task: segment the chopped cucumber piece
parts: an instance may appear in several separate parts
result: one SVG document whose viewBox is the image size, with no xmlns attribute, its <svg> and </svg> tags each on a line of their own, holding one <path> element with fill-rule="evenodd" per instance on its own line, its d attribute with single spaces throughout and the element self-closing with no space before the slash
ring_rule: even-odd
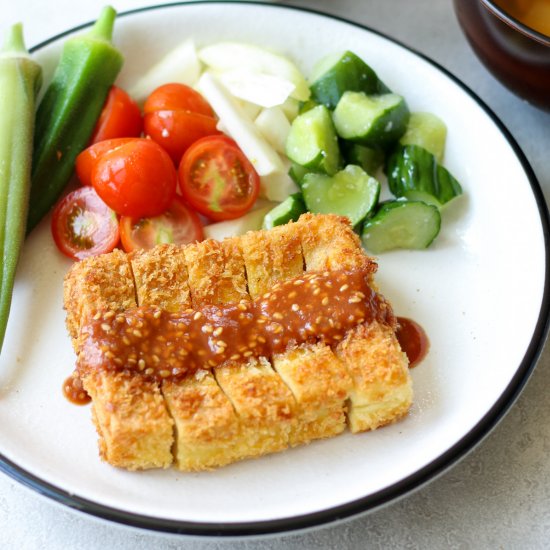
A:
<svg viewBox="0 0 550 550">
<path fill-rule="evenodd" d="M 348 141 L 342 140 L 340 146 L 346 164 L 354 164 L 360 166 L 369 174 L 374 175 L 383 164 L 384 162 L 384 153 L 381 149 L 369 147 Z"/>
<path fill-rule="evenodd" d="M 301 188 L 302 181 L 304 177 L 309 171 L 308 169 L 296 163 L 292 163 L 288 173 L 292 180 Z"/>
<path fill-rule="evenodd" d="M 432 113 L 424 112 L 411 113 L 406 132 L 399 140 L 400 144 L 405 145 L 418 145 L 425 148 L 434 155 L 439 163 L 443 162 L 447 130 L 445 123 L 438 117 Z"/>
<path fill-rule="evenodd" d="M 319 105 L 298 116 L 293 122 L 286 143 L 286 153 L 290 160 L 311 170 L 333 175 L 337 172 L 341 164 L 341 157 L 336 134 L 329 110 L 323 105 Z"/>
<path fill-rule="evenodd" d="M 384 94 L 390 91 L 380 80 L 374 70 L 356 55 L 349 51 L 342 53 L 333 54 L 322 59 L 314 66 L 310 80 L 310 88 L 313 99 L 331 109 L 335 108 L 344 92 L 349 91 L 365 92 L 367 94 Z"/>
<path fill-rule="evenodd" d="M 422 147 L 415 145 L 398 146 L 388 159 L 386 169 L 390 190 L 397 197 L 411 197 L 411 192 L 426 194 L 432 196 L 439 204 L 444 204 L 462 193 L 461 185 L 449 172 L 446 168 L 437 163 L 434 155 Z M 432 204 L 436 204 L 433 200 L 429 200 Z"/>
<path fill-rule="evenodd" d="M 306 174 L 302 181 L 302 190 L 306 206 L 309 211 L 315 213 L 331 213 L 346 216 L 351 220 L 352 225 L 358 224 L 370 213 L 377 204 L 380 192 L 380 184 L 376 179 L 370 176 L 359 166 L 349 165 L 344 169 L 331 177 L 326 175 L 311 173 Z"/>
<path fill-rule="evenodd" d="M 312 109 L 320 104 L 320 103 L 314 100 L 311 99 L 305 102 L 301 102 L 299 106 L 299 110 L 298 114 L 302 114 Z"/>
<path fill-rule="evenodd" d="M 366 249 L 375 254 L 394 249 L 425 249 L 431 244 L 440 231 L 441 221 L 441 214 L 436 206 L 417 201 L 391 201 L 383 204 L 372 218 L 367 219 L 363 227 L 362 236 L 362 242 Z"/>
<path fill-rule="evenodd" d="M 334 110 L 333 118 L 337 133 L 342 138 L 373 147 L 386 147 L 397 141 L 405 133 L 410 115 L 408 107 L 403 97 L 396 94 L 387 94 L 376 96 L 369 96 L 362 92 L 345 92 Z"/>
<path fill-rule="evenodd" d="M 301 214 L 306 213 L 306 207 L 301 193 L 294 193 L 288 197 L 281 203 L 267 213 L 264 218 L 262 229 L 270 229 L 276 226 L 285 224 L 291 221 L 297 221 Z"/>
</svg>

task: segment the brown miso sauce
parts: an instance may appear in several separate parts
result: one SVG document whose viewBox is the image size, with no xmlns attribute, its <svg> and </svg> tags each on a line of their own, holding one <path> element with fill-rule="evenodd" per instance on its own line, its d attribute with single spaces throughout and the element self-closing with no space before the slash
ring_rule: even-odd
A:
<svg viewBox="0 0 550 550">
<path fill-rule="evenodd" d="M 429 340 L 423 328 L 417 323 L 409 318 L 397 317 L 398 326 L 396 331 L 396 335 L 402 349 L 409 359 L 409 367 L 412 368 L 419 364 L 425 357 L 429 348 Z"/>
<path fill-rule="evenodd" d="M 75 372 L 64 381 L 63 386 L 63 393 L 66 398 L 72 403 L 76 405 L 85 405 L 90 403 L 91 399 L 89 395 L 83 387 L 82 382 L 79 376 Z"/>
<path fill-rule="evenodd" d="M 120 313 L 109 311 L 100 313 L 83 326 L 81 333 L 82 346 L 77 365 L 77 371 L 82 374 L 95 370 L 133 371 L 158 380 L 186 376 L 200 369 L 216 367 L 226 362 L 245 361 L 254 357 L 269 357 L 291 346 L 320 341 L 333 346 L 344 338 L 348 329 L 364 322 L 369 323 L 375 320 L 394 326 L 395 318 L 389 304 L 370 287 L 370 268 L 361 269 L 346 271 L 314 272 L 274 285 L 270 291 L 254 300 L 219 306 L 208 305 L 199 309 L 170 312 L 154 307 L 142 306 Z"/>
</svg>

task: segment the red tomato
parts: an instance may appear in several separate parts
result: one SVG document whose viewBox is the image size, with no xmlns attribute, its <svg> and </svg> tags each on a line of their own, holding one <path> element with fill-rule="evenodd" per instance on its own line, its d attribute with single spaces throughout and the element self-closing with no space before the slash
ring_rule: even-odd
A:
<svg viewBox="0 0 550 550">
<path fill-rule="evenodd" d="M 76 159 L 75 167 L 78 178 L 83 185 L 92 185 L 92 170 L 96 163 L 99 157 L 112 150 L 122 145 L 139 138 L 117 138 L 98 142 L 88 147 L 79 154 Z"/>
<path fill-rule="evenodd" d="M 145 114 L 144 121 L 144 127 L 146 135 L 163 147 L 169 154 L 176 165 L 179 163 L 184 153 L 192 143 L 204 137 L 221 133 L 216 129 L 217 121 L 212 117 L 201 114 L 180 110 L 161 110 Z"/>
<path fill-rule="evenodd" d="M 144 105 L 144 112 L 145 114 L 161 110 L 182 110 L 214 117 L 214 113 L 208 102 L 204 99 L 202 95 L 189 86 L 178 83 L 169 83 L 159 87 L 152 92 L 147 99 Z"/>
<path fill-rule="evenodd" d="M 215 221 L 233 219 L 241 216 L 252 207 L 258 195 L 260 183 L 258 175 L 250 162 L 234 141 L 225 136 L 214 136 L 204 138 L 194 143 L 185 153 L 179 167 L 179 181 L 182 194 L 189 204 L 200 213 Z"/>
<path fill-rule="evenodd" d="M 90 144 L 110 139 L 125 137 L 139 137 L 142 131 L 143 125 L 140 109 L 136 102 L 123 90 L 115 85 L 111 87 L 101 113 L 91 137 Z"/>
<path fill-rule="evenodd" d="M 148 218 L 135 218 L 124 216 L 120 218 L 120 227 L 121 239 L 124 250 L 128 252 L 138 248 L 149 249 L 160 243 L 186 244 L 204 239 L 201 223 L 196 213 L 189 209 L 180 197 L 176 196 L 168 209 L 160 216 Z"/>
<path fill-rule="evenodd" d="M 167 209 L 175 195 L 177 184 L 177 173 L 169 156 L 157 143 L 148 139 L 134 139 L 100 156 L 92 170 L 92 183 L 99 196 L 114 210 L 121 215 L 139 217 L 157 216 Z"/>
<path fill-rule="evenodd" d="M 101 199 L 92 187 L 81 187 L 70 193 L 61 200 L 54 209 L 51 228 L 54 239 L 58 248 L 62 253 L 75 260 L 81 260 L 88 257 L 112 251 L 119 242 L 119 228 L 116 214 Z"/>
</svg>

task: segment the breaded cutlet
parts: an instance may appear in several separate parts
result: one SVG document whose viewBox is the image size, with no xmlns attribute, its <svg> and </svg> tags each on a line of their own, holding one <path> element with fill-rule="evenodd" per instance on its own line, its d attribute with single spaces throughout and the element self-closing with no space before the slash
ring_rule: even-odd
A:
<svg viewBox="0 0 550 550">
<path fill-rule="evenodd" d="M 351 380 L 341 362 L 326 344 L 306 344 L 280 354 L 276 354 L 272 359 L 272 364 L 279 375 L 292 392 L 297 404 L 297 418 L 293 425 L 289 441 L 290 445 L 296 445 L 320 438 L 336 435 L 345 429 L 345 404 L 351 384 Z M 269 231 L 249 232 L 240 238 L 246 270 L 249 292 L 253 299 L 270 291 L 274 284 L 287 279 L 299 277 L 304 271 L 304 264 L 299 233 L 299 226 L 293 225 L 277 227 Z M 300 289 L 298 284 L 293 292 L 298 296 Z"/>
<path fill-rule="evenodd" d="M 344 339 L 335 349 L 335 354 L 342 360 L 353 382 L 349 395 L 348 423 L 352 432 L 371 430 L 399 419 L 408 411 L 412 402 L 412 384 L 409 373 L 407 357 L 400 347 L 394 330 L 374 321 L 368 326 L 360 325 L 347 333 Z M 306 270 L 329 270 L 340 268 L 354 269 L 372 260 L 362 252 L 359 239 L 348 224 L 338 222 L 334 215 L 318 216 L 306 214 L 299 219 L 302 226 L 300 233 Z"/>
<path fill-rule="evenodd" d="M 92 399 L 92 415 L 98 433 L 100 454 L 105 461 L 113 465 L 133 470 L 168 466 L 172 465 L 173 421 L 166 408 L 158 383 L 145 379 L 137 372 L 113 372 L 100 369 L 81 374 L 83 386 Z M 115 315 L 136 306 L 134 282 L 128 257 L 122 251 L 116 250 L 109 254 L 99 256 L 74 264 L 65 281 L 64 292 L 64 301 L 67 312 L 67 327 L 78 354 L 80 327 L 89 319 L 97 315 Z"/>
<path fill-rule="evenodd" d="M 255 357 L 243 358 L 236 361 L 232 361 L 213 370 L 216 380 L 231 402 L 239 419 L 242 432 L 236 443 L 235 451 L 242 454 L 238 458 L 252 457 L 283 450 L 288 446 L 288 438 L 293 421 L 295 405 L 292 395 L 280 378 L 276 374 L 267 360 Z M 236 237 L 218 241 L 209 240 L 187 246 L 185 252 L 189 268 L 189 280 L 194 308 L 208 304 L 226 304 L 251 300 L 247 288 L 247 280 L 241 246 L 241 238 Z"/>
<path fill-rule="evenodd" d="M 373 429 L 401 418 L 410 408 L 412 393 L 406 358 L 399 346 L 393 326 L 376 321 L 359 325 L 343 334 L 340 342 L 330 346 L 320 342 L 303 342 L 271 357 L 239 357 L 216 367 L 205 363 L 195 372 L 179 379 L 157 382 L 142 378 L 135 370 L 114 372 L 98 369 L 85 375 L 84 387 L 92 396 L 94 420 L 100 437 L 100 454 L 109 463 L 131 469 L 174 465 L 182 470 L 206 470 L 242 459 L 279 451 L 291 446 L 342 432 L 347 422 L 352 432 Z M 139 306 L 155 306 L 167 311 L 198 311 L 205 306 L 248 303 L 266 294 L 279 282 L 299 279 L 303 273 L 362 269 L 374 287 L 375 262 L 362 251 L 360 244 L 347 219 L 335 216 L 305 214 L 298 222 L 221 241 L 209 240 L 185 246 L 161 245 L 151 250 L 125 254 L 119 251 L 76 264 L 65 280 L 65 302 L 68 328 L 78 354 L 80 329 L 90 315 L 123 312 Z"/>
</svg>

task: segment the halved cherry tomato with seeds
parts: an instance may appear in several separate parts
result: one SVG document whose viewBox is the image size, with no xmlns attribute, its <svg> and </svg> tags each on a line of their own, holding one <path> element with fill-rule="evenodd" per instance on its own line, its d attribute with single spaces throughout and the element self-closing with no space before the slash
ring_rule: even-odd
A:
<svg viewBox="0 0 550 550">
<path fill-rule="evenodd" d="M 197 141 L 185 153 L 179 166 L 179 182 L 181 193 L 188 203 L 200 213 L 215 221 L 233 219 L 241 216 L 251 209 L 255 202 L 259 192 L 260 182 L 259 177 L 253 166 L 235 142 L 226 136 L 210 136 Z"/>
<path fill-rule="evenodd" d="M 101 199 L 92 187 L 81 187 L 71 192 L 60 201 L 54 209 L 51 226 L 53 237 L 59 250 L 67 256 L 75 260 L 81 260 L 88 257 L 112 251 L 119 242 L 119 226 L 116 214 Z"/>
<path fill-rule="evenodd" d="M 92 171 L 99 158 L 106 153 L 115 149 L 120 146 L 139 138 L 117 138 L 98 142 L 84 149 L 76 158 L 75 167 L 76 173 L 82 185 L 92 185 Z"/>
<path fill-rule="evenodd" d="M 120 231 L 123 248 L 127 252 L 140 248 L 147 249 L 152 248 L 158 244 L 165 243 L 186 244 L 205 239 L 199 216 L 186 205 L 181 197 L 176 196 L 167 210 L 159 216 L 147 218 L 135 218 L 124 216 L 120 219 Z"/>
<path fill-rule="evenodd" d="M 92 169 L 92 183 L 99 196 L 114 210 L 121 215 L 139 217 L 157 216 L 167 209 L 176 194 L 177 180 L 177 173 L 170 157 L 162 147 L 150 139 L 134 139 L 100 156 Z"/>
<path fill-rule="evenodd" d="M 105 103 L 90 140 L 91 144 L 106 140 L 125 137 L 138 137 L 142 134 L 143 123 L 140 109 L 136 102 L 122 89 L 116 86 L 111 86 Z"/>
</svg>

